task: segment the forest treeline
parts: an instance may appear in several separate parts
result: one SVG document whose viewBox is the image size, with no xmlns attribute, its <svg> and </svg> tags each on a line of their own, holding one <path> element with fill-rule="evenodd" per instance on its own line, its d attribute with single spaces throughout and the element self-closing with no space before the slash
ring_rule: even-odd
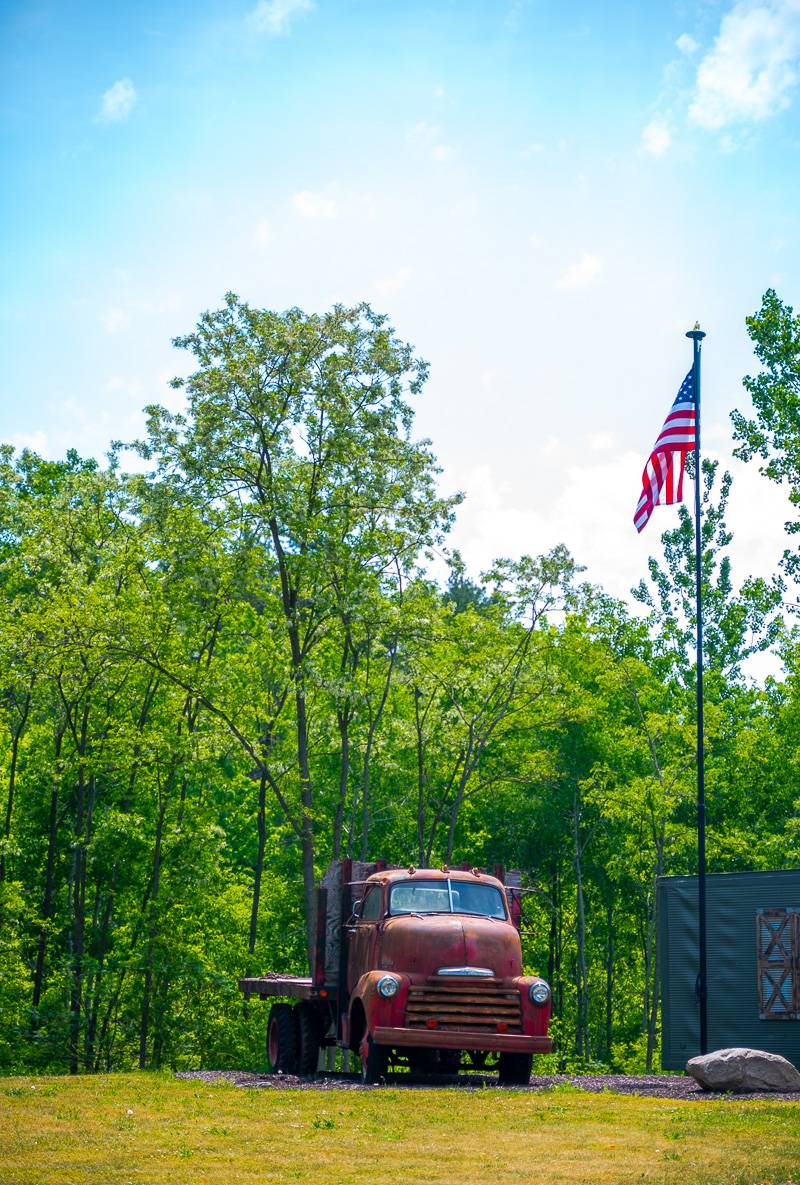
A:
<svg viewBox="0 0 800 1185">
<path fill-rule="evenodd" d="M 237 978 L 269 969 L 305 970 L 315 880 L 328 861 L 346 855 L 422 865 L 450 862 L 518 867 L 527 885 L 525 959 L 553 984 L 558 1065 L 601 1063 L 621 1069 L 653 1065 L 660 1031 L 655 924 L 655 878 L 694 869 L 693 523 L 682 507 L 635 592 L 638 611 L 582 581 L 580 566 L 563 546 L 543 555 L 502 558 L 477 578 L 446 545 L 459 497 L 443 495 L 433 448 L 414 437 L 412 403 L 424 386 L 428 368 L 367 305 L 318 316 L 257 310 L 231 296 L 178 343 L 194 358 L 182 415 L 151 406 L 135 470 L 119 445 L 104 468 L 72 451 L 60 462 L 4 447 L 0 461 L 0 1070 L 90 1071 L 132 1067 L 263 1067 L 265 1015 L 237 992 Z M 732 581 L 725 516 L 731 478 L 708 463 L 703 472 L 708 834 L 710 870 L 796 866 L 799 824 L 800 647 L 784 611 L 782 579 Z M 756 418 L 733 417 L 739 450 L 800 498 L 800 319 L 770 291 L 748 326 L 763 370 L 747 381 Z M 747 658 L 768 647 L 780 650 L 786 677 L 757 684 L 747 677 Z M 446 579 L 429 576 L 433 553 L 447 557 Z"/>
</svg>

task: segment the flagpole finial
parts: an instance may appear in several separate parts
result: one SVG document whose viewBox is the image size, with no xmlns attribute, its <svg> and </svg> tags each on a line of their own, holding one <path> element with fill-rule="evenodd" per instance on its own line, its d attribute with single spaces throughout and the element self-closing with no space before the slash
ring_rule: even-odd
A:
<svg viewBox="0 0 800 1185">
<path fill-rule="evenodd" d="M 686 336 L 695 341 L 701 341 L 706 336 L 705 332 L 700 329 L 699 321 L 696 321 L 693 330 L 687 331 Z"/>
</svg>

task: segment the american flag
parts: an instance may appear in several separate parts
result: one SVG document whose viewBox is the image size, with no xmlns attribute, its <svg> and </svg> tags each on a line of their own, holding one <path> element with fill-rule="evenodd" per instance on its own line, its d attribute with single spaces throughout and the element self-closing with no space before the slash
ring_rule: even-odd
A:
<svg viewBox="0 0 800 1185">
<path fill-rule="evenodd" d="M 634 524 L 639 533 L 648 522 L 655 505 L 669 505 L 682 501 L 682 486 L 686 453 L 695 447 L 695 405 L 694 372 L 692 368 L 685 378 L 667 417 L 645 467 L 642 477 L 643 490 L 634 515 Z"/>
</svg>

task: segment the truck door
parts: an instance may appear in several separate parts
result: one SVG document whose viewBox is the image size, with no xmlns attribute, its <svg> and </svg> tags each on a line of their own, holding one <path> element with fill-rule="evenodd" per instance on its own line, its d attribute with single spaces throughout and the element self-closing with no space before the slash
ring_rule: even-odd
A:
<svg viewBox="0 0 800 1185">
<path fill-rule="evenodd" d="M 352 991 L 359 979 L 366 971 L 374 968 L 377 948 L 379 925 L 383 913 L 382 902 L 382 885 L 373 885 L 367 889 L 359 916 L 349 935 L 348 970 L 347 982 L 348 991 Z"/>
</svg>

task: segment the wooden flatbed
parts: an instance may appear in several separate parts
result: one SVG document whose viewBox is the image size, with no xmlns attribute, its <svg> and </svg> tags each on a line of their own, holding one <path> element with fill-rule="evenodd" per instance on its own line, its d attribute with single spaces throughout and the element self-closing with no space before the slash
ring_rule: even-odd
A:
<svg viewBox="0 0 800 1185">
<path fill-rule="evenodd" d="M 246 997 L 257 996 L 263 999 L 273 997 L 285 997 L 298 1000 L 313 1000 L 330 998 L 336 993 L 331 985 L 317 984 L 309 977 L 298 977 L 273 974 L 265 976 L 239 979 L 239 987 Z"/>
</svg>

